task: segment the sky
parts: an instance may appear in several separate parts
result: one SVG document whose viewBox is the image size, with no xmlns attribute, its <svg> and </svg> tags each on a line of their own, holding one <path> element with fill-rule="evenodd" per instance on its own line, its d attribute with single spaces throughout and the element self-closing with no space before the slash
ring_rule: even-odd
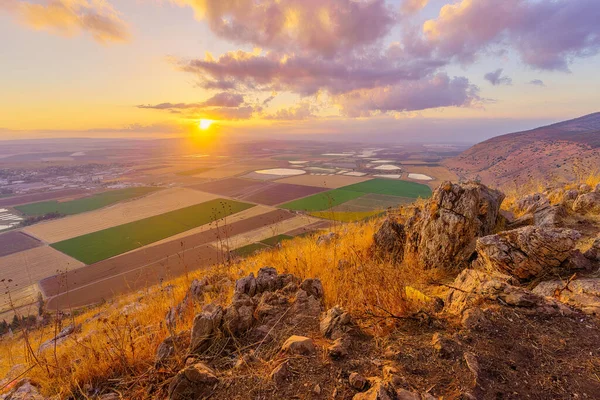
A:
<svg viewBox="0 0 600 400">
<path fill-rule="evenodd" d="M 299 138 L 350 140 L 469 142 L 600 111 L 600 1 L 592 0 L 165 0 L 0 0 L 0 140 L 45 137 L 166 137 L 182 135 L 202 135 L 200 120 L 213 121 L 209 129 L 228 137 Z"/>
</svg>

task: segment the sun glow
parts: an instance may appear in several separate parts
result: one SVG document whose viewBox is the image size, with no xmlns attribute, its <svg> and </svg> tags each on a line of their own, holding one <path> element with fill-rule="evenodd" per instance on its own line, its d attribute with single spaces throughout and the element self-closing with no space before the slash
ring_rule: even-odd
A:
<svg viewBox="0 0 600 400">
<path fill-rule="evenodd" d="M 201 119 L 198 125 L 201 130 L 206 130 L 210 128 L 210 127 L 214 122 L 213 120 L 205 119 Z"/>
</svg>

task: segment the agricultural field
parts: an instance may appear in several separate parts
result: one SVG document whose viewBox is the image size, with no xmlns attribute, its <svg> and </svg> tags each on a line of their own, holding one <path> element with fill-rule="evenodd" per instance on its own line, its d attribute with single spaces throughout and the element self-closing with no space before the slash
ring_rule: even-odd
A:
<svg viewBox="0 0 600 400">
<path fill-rule="evenodd" d="M 434 179 L 426 183 L 430 186 L 435 187 L 439 186 L 442 182 L 447 181 L 451 181 L 455 182 L 458 180 L 458 176 L 447 168 L 443 166 L 422 166 L 408 166 L 404 169 L 409 173 L 414 173 L 423 174 L 429 176 Z"/>
<path fill-rule="evenodd" d="M 110 207 L 78 215 L 74 215 L 61 219 L 41 223 L 25 228 L 25 232 L 37 238 L 50 243 L 62 241 L 83 235 L 121 225 L 197 204 L 216 199 L 215 195 L 184 188 L 170 188 L 133 200 L 116 204 Z"/>
<path fill-rule="evenodd" d="M 386 195 L 371 193 L 365 195 L 347 202 L 341 205 L 332 208 L 327 211 L 346 212 L 365 212 L 375 210 L 385 210 L 390 207 L 397 207 L 400 205 L 413 203 L 415 200 L 414 198 L 397 196 Z"/>
<path fill-rule="evenodd" d="M 233 251 L 233 255 L 234 254 L 238 257 L 244 258 L 252 255 L 259 251 L 266 250 L 264 249 L 269 249 L 270 247 L 264 244 L 259 242 L 260 243 L 254 243 L 244 246 Z"/>
<path fill-rule="evenodd" d="M 195 177 L 200 178 L 220 179 L 224 178 L 231 177 L 253 171 L 257 169 L 272 168 L 287 164 L 283 162 L 271 160 L 258 160 L 254 161 L 232 162 L 228 164 L 219 166 L 211 170 L 195 175 Z"/>
<path fill-rule="evenodd" d="M 63 190 L 58 190 L 49 192 L 37 193 L 23 195 L 11 196 L 0 198 L 0 207 L 10 207 L 18 205 L 42 201 L 72 197 L 79 196 L 84 194 L 88 191 L 81 189 L 67 189 Z"/>
<path fill-rule="evenodd" d="M 253 205 L 224 199 L 216 199 L 192 206 L 106 229 L 52 244 L 52 247 L 87 264 L 91 264 L 135 249 L 211 222 L 254 206 Z"/>
<path fill-rule="evenodd" d="M 283 183 L 319 187 L 331 189 L 335 189 L 369 180 L 370 178 L 339 175 L 302 175 L 298 176 L 281 179 L 276 182 Z"/>
<path fill-rule="evenodd" d="M 408 199 L 415 199 L 421 197 L 429 197 L 431 194 L 431 189 L 427 186 L 411 182 L 379 179 L 370 180 L 336 189 L 287 203 L 280 207 L 299 211 L 318 212 L 333 209 L 351 201 L 367 196 L 370 196 L 358 204 L 365 208 L 371 203 L 370 210 L 378 210 L 383 204 L 385 208 L 389 207 L 390 201 L 388 197 L 383 201 L 381 196 L 397 196 L 398 198 L 398 204 L 406 203 Z M 362 209 L 360 210 L 348 210 L 351 211 L 370 211 Z M 379 198 L 372 196 L 374 194 L 379 195 Z"/>
<path fill-rule="evenodd" d="M 288 235 L 282 234 L 281 234 L 260 241 L 260 243 L 273 247 L 284 241 L 293 239 L 293 237 Z"/>
<path fill-rule="evenodd" d="M 18 231 L 11 231 L 1 234 L 0 235 L 0 258 L 5 256 L 38 247 L 42 245 L 40 241 L 22 232 Z"/>
<path fill-rule="evenodd" d="M 370 218 L 382 215 L 384 211 L 377 210 L 367 211 L 338 211 L 326 210 L 328 211 L 311 212 L 310 215 L 318 218 L 327 219 L 332 221 L 341 222 L 352 222 L 361 221 Z"/>
<path fill-rule="evenodd" d="M 175 175 L 184 176 L 194 176 L 211 170 L 213 168 L 194 168 L 196 169 L 187 170 L 175 173 L 177 174 Z"/>
<path fill-rule="evenodd" d="M 193 189 L 222 196 L 238 198 L 246 194 L 254 192 L 269 187 L 270 183 L 239 178 L 229 178 L 197 185 L 189 186 L 190 189 Z"/>
<path fill-rule="evenodd" d="M 64 271 L 82 267 L 82 263 L 67 256 L 47 246 L 42 246 L 23 251 L 5 256 L 0 258 L 0 279 L 5 279 L 4 284 L 0 293 L 0 313 L 8 312 L 12 307 L 21 307 L 37 300 L 37 282 L 41 279 L 56 274 L 60 271 Z"/>
<path fill-rule="evenodd" d="M 161 190 L 160 188 L 150 187 L 136 187 L 117 190 L 113 190 L 74 200 L 60 202 L 55 200 L 28 204 L 14 207 L 18 211 L 27 216 L 42 216 L 51 213 L 57 213 L 63 215 L 73 215 L 91 211 L 106 207 L 122 201 L 139 197 Z"/>
</svg>

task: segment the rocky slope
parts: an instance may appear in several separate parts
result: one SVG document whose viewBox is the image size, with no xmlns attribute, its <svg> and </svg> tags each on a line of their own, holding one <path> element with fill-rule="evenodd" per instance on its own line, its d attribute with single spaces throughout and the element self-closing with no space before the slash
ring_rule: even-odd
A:
<svg viewBox="0 0 600 400">
<path fill-rule="evenodd" d="M 430 200 L 403 210 L 384 220 L 370 242 L 369 257 L 389 266 L 388 274 L 406 269 L 428 278 L 419 289 L 405 281 L 392 296 L 403 312 L 393 312 L 379 305 L 349 312 L 329 301 L 325 286 L 319 278 L 287 273 L 294 261 L 257 270 L 232 282 L 225 272 L 215 272 L 191 283 L 181 301 L 146 323 L 138 315 L 146 308 L 154 315 L 151 291 L 116 313 L 139 335 L 130 343 L 104 310 L 93 317 L 110 325 L 99 342 L 89 341 L 102 333 L 89 331 L 84 337 L 81 327 L 68 326 L 38 352 L 38 358 L 58 347 L 75 352 L 81 346 L 98 363 L 106 357 L 114 357 L 115 368 L 133 355 L 125 349 L 156 337 L 156 326 L 167 327 L 169 335 L 152 348 L 153 358 L 134 374 L 131 366 L 112 374 L 98 375 L 85 381 L 83 377 L 60 398 L 127 399 L 135 398 L 198 399 L 330 399 L 375 400 L 485 399 L 595 399 L 600 391 L 600 210 L 600 189 L 583 186 L 576 190 L 555 189 L 516 200 L 509 213 L 500 209 L 504 194 L 478 183 L 453 184 L 447 181 L 437 189 Z M 355 263 L 345 260 L 334 265 L 343 288 L 360 277 L 363 290 L 374 290 L 380 298 L 399 287 L 382 283 L 380 272 L 367 262 Z M 47 399 L 39 393 L 54 390 L 17 371 L 7 380 L 12 387 L 3 399 Z M 321 254 L 340 252 L 341 234 L 331 233 L 312 240 Z M 76 365 L 87 362 L 80 357 L 69 371 L 77 375 Z M 186 326 L 186 315 L 192 312 L 192 323 Z"/>
<path fill-rule="evenodd" d="M 512 189 L 517 185 L 544 182 L 551 180 L 565 182 L 576 180 L 581 175 L 597 171 L 600 161 L 600 113 L 595 113 L 583 117 L 528 131 L 509 134 L 493 138 L 476 145 L 454 158 L 446 161 L 446 166 L 462 178 L 469 179 L 478 179 L 487 184 L 497 187 L 508 187 Z"/>
</svg>

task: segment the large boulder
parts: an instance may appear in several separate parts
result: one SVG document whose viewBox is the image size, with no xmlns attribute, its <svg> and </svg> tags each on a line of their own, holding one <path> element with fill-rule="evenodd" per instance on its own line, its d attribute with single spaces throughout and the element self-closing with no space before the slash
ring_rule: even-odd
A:
<svg viewBox="0 0 600 400">
<path fill-rule="evenodd" d="M 183 400 L 207 398 L 210 394 L 216 384 L 218 384 L 219 380 L 211 369 L 202 363 L 197 363 L 186 367 L 175 376 L 170 383 L 168 391 L 170 400 Z"/>
<path fill-rule="evenodd" d="M 398 222 L 396 218 L 388 216 L 380 228 L 373 237 L 373 248 L 377 254 L 382 255 L 383 257 L 398 261 L 402 261 L 404 257 L 404 248 L 406 241 L 405 227 Z"/>
<path fill-rule="evenodd" d="M 600 278 L 587 278 L 585 279 L 579 279 L 567 282 L 563 281 L 548 281 L 542 282 L 535 287 L 533 292 L 539 295 L 554 298 L 564 303 L 579 309 L 588 314 L 600 316 Z"/>
<path fill-rule="evenodd" d="M 550 205 L 549 199 L 543 194 L 539 193 L 535 193 L 521 198 L 516 201 L 512 209 L 518 214 L 532 213 L 539 209 L 544 208 Z"/>
<path fill-rule="evenodd" d="M 495 271 L 507 274 L 517 278 L 522 281 L 530 280 L 549 270 L 560 266 L 571 254 L 580 236 L 579 232 L 570 229 L 550 228 L 530 226 L 480 238 L 477 242 L 477 259 L 474 266 L 490 271 Z"/>
<path fill-rule="evenodd" d="M 583 194 L 578 197 L 573 204 L 573 211 L 583 214 L 590 213 L 600 213 L 600 192 L 592 192 L 590 193 Z"/>
<path fill-rule="evenodd" d="M 426 269 L 435 268 L 448 268 L 465 267 L 474 252 L 477 238 L 491 234 L 495 228 L 499 213 L 500 206 L 504 198 L 502 193 L 478 183 L 453 184 L 448 181 L 436 189 L 422 212 L 411 219 L 406 225 L 407 237 L 407 246 L 404 254 L 412 253 L 421 266 Z"/>
<path fill-rule="evenodd" d="M 452 285 L 445 302 L 445 310 L 452 314 L 460 315 L 470 308 L 481 305 L 482 301 L 492 301 L 503 305 L 533 310 L 539 313 L 550 314 L 568 314 L 569 310 L 555 301 L 547 299 L 524 288 L 513 285 L 515 279 L 497 272 L 489 272 L 473 269 L 464 269 L 457 277 Z"/>
<path fill-rule="evenodd" d="M 199 353 L 203 352 L 209 348 L 215 336 L 220 332 L 220 328 L 223 317 L 223 310 L 221 306 L 211 304 L 204 306 L 203 311 L 194 318 L 193 325 L 191 332 L 190 350 L 193 352 Z"/>
</svg>

